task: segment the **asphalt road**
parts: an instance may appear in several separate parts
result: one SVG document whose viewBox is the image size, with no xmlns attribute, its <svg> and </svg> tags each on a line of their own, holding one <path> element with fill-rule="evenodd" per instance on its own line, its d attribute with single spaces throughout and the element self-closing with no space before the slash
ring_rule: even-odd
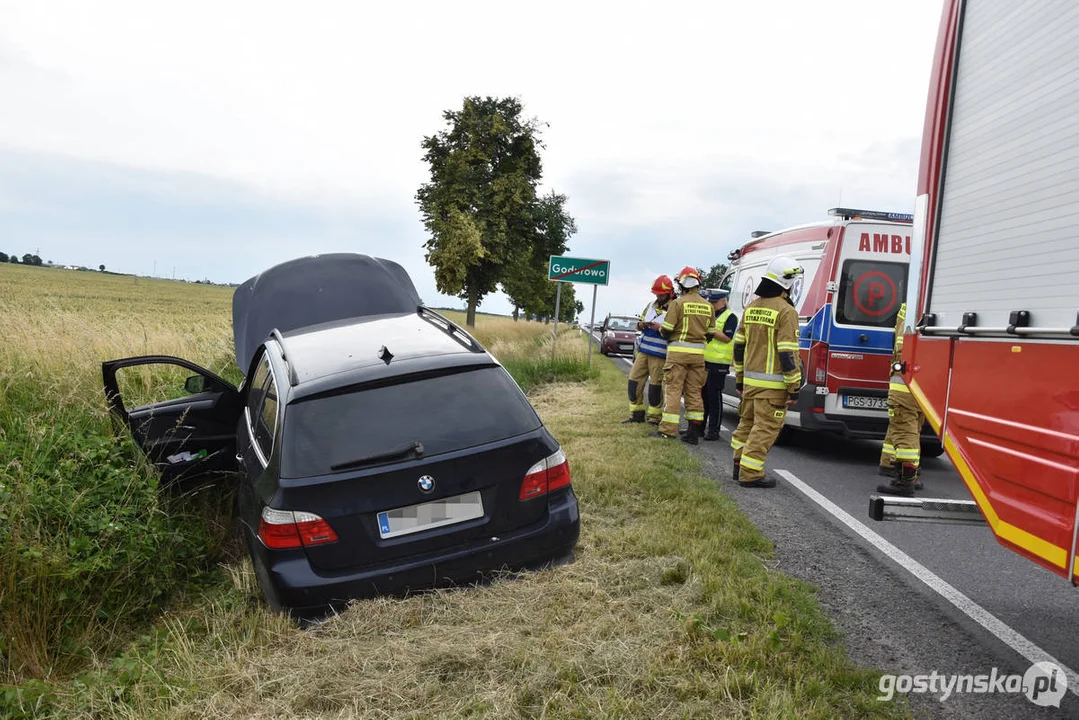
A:
<svg viewBox="0 0 1079 720">
<path fill-rule="evenodd" d="M 989 675 L 1024 675 L 1034 661 L 1051 660 L 1063 668 L 1070 681 L 1059 708 L 1035 706 L 1022 692 L 982 694 L 958 692 L 941 701 L 942 692 L 907 695 L 913 708 L 928 717 L 969 718 L 1079 717 L 1079 628 L 1079 592 L 1063 579 L 997 544 L 988 527 L 900 522 L 874 522 L 868 518 L 868 498 L 882 478 L 875 475 L 881 444 L 868 441 L 852 441 L 828 434 L 795 434 L 788 445 L 774 447 L 765 468 L 780 477 L 777 489 L 736 488 L 731 478 L 730 433 L 737 419 L 730 407 L 725 408 L 723 438 L 690 449 L 701 457 L 705 468 L 776 545 L 777 569 L 818 585 L 821 603 L 844 634 L 847 650 L 858 663 L 894 674 Z M 925 497 L 971 499 L 947 457 L 923 460 L 922 477 Z M 611 361 L 628 373 L 630 359 L 612 356 Z M 654 428 L 642 425 L 642 437 Z"/>
</svg>

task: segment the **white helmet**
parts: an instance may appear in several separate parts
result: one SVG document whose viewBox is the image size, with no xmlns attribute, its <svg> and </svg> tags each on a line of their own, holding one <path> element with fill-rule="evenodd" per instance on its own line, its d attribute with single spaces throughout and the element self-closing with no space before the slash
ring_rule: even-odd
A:
<svg viewBox="0 0 1079 720">
<path fill-rule="evenodd" d="M 785 255 L 780 255 L 773 258 L 769 263 L 763 277 L 768 280 L 774 282 L 784 289 L 789 291 L 792 287 L 796 276 L 803 274 L 804 270 L 795 259 Z"/>
</svg>

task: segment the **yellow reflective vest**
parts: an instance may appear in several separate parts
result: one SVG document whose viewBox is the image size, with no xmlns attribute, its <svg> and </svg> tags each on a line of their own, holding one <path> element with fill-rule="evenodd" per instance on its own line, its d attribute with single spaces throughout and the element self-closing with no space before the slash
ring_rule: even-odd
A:
<svg viewBox="0 0 1079 720">
<path fill-rule="evenodd" d="M 733 360 L 733 339 L 726 342 L 715 338 L 713 334 L 723 332 L 727 319 L 734 313 L 727 307 L 717 316 L 714 324 L 709 333 L 710 338 L 706 346 L 704 355 L 706 363 L 712 363 L 730 365 Z"/>
</svg>

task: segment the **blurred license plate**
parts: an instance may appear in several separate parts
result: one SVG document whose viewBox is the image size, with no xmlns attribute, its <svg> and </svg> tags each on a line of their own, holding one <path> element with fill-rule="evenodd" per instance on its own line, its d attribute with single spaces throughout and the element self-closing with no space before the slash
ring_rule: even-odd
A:
<svg viewBox="0 0 1079 720">
<path fill-rule="evenodd" d="M 377 517 L 381 539 L 389 538 L 453 524 L 482 517 L 484 514 L 480 492 L 474 491 L 465 494 L 378 513 Z"/>
<path fill-rule="evenodd" d="M 843 406 L 847 408 L 882 410 L 887 410 L 887 398 L 882 397 L 851 395 L 843 395 Z"/>
<path fill-rule="evenodd" d="M 622 344 L 621 346 L 620 344 L 620 349 L 626 351 L 630 351 L 634 349 L 634 345 L 630 344 Z"/>
</svg>

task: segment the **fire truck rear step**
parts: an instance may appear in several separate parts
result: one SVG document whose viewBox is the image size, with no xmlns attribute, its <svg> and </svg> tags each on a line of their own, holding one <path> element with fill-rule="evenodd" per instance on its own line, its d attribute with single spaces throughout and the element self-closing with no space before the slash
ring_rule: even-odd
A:
<svg viewBox="0 0 1079 720">
<path fill-rule="evenodd" d="M 959 500 L 928 498 L 913 498 L 870 495 L 869 518 L 878 521 L 893 520 L 897 521 L 975 525 L 984 525 L 986 521 L 973 500 Z"/>
</svg>

